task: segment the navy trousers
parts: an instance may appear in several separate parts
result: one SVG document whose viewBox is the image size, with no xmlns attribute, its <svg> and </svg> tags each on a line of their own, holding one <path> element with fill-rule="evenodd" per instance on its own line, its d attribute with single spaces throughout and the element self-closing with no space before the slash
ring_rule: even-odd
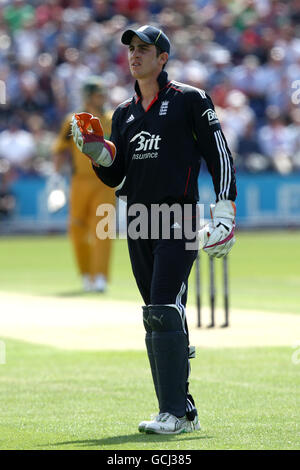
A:
<svg viewBox="0 0 300 470">
<path fill-rule="evenodd" d="M 128 244 L 129 252 L 133 273 L 139 290 L 144 301 L 145 305 L 154 304 L 180 304 L 185 307 L 187 299 L 188 279 L 193 263 L 197 256 L 198 249 L 187 249 L 187 244 L 193 241 L 187 237 L 188 230 L 184 231 L 184 224 L 189 222 L 185 221 L 183 216 L 179 221 L 175 216 L 171 216 L 170 221 L 170 239 L 164 239 L 160 229 L 160 234 L 159 239 L 132 239 L 128 235 Z M 192 231 L 196 232 L 197 222 L 196 212 L 197 208 L 195 204 L 192 207 L 192 220 L 190 224 Z M 182 239 L 176 239 L 175 236 L 177 230 L 176 225 L 181 228 Z M 152 221 L 149 215 L 148 225 L 150 230 Z M 128 226 L 132 219 L 128 217 Z"/>
</svg>

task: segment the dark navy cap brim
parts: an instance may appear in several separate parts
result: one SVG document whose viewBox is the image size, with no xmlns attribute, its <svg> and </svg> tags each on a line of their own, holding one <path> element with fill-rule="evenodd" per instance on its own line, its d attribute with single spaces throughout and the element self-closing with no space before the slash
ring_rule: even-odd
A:
<svg viewBox="0 0 300 470">
<path fill-rule="evenodd" d="M 132 39 L 134 35 L 136 35 L 144 42 L 148 44 L 154 44 L 154 42 L 149 40 L 148 36 L 142 32 L 138 31 L 130 30 L 128 30 L 124 32 L 121 38 L 121 42 L 126 45 L 130 45 Z"/>
</svg>

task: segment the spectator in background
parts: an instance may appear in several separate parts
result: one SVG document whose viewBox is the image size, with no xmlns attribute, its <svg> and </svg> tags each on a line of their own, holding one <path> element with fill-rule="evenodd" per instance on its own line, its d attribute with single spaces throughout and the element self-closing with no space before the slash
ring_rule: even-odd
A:
<svg viewBox="0 0 300 470">
<path fill-rule="evenodd" d="M 226 103 L 226 107 L 223 111 L 222 116 L 220 116 L 220 120 L 224 128 L 224 132 L 228 135 L 229 144 L 235 153 L 237 150 L 237 144 L 238 140 L 244 137 L 247 129 L 250 123 L 254 122 L 255 116 L 253 110 L 249 107 L 248 102 L 247 96 L 239 90 L 231 90 L 227 96 Z"/>
<path fill-rule="evenodd" d="M 293 151 L 291 136 L 282 116 L 279 108 L 270 106 L 267 110 L 268 123 L 259 130 L 258 135 L 258 141 L 263 153 L 268 157 L 272 168 L 282 174 L 286 174 L 292 172 L 292 162 L 291 158 Z"/>
<path fill-rule="evenodd" d="M 16 116 L 13 116 L 8 123 L 8 128 L 0 133 L 0 157 L 7 162 L 8 166 L 10 169 L 10 177 L 17 177 L 20 175 L 30 174 L 33 170 L 33 161 L 36 154 L 36 146 L 32 134 L 22 128 L 22 120 Z"/>
<path fill-rule="evenodd" d="M 244 93 L 248 100 L 250 108 L 254 111 L 257 119 L 263 117 L 265 109 L 265 97 L 264 95 L 266 86 L 264 74 L 260 74 L 260 67 L 258 58 L 254 55 L 248 55 L 244 57 L 241 65 L 233 69 L 231 75 L 232 85 Z"/>
<path fill-rule="evenodd" d="M 271 86 L 275 83 L 279 82 L 281 78 L 285 73 L 286 64 L 285 61 L 284 50 L 279 47 L 273 47 L 271 50 L 267 61 L 261 68 L 258 72 L 261 80 L 264 93 L 267 93 L 270 86 Z"/>
<path fill-rule="evenodd" d="M 33 67 L 40 50 L 39 39 L 39 33 L 34 16 L 23 21 L 23 25 L 22 28 L 17 30 L 14 35 L 14 42 L 17 61 L 21 64 L 29 67 Z"/>
<path fill-rule="evenodd" d="M 49 174 L 51 165 L 52 150 L 53 142 L 55 138 L 55 133 L 47 128 L 43 119 L 39 114 L 31 114 L 27 122 L 28 131 L 30 132 L 34 140 L 35 145 L 36 149 L 36 156 L 33 161 L 33 166 L 36 171 L 40 174 L 44 174 L 45 175 Z"/>
<path fill-rule="evenodd" d="M 73 169 L 70 198 L 70 213 L 69 230 L 77 263 L 82 280 L 83 289 L 86 291 L 105 292 L 108 283 L 112 240 L 108 238 L 102 240 L 97 237 L 96 227 L 101 218 L 95 214 L 100 204 L 115 204 L 115 193 L 113 189 L 103 184 L 96 176 L 89 160 L 83 157 L 82 153 L 78 150 L 71 136 L 70 122 L 72 114 L 68 114 L 63 123 L 59 134 L 54 144 L 53 153 L 54 169 L 56 173 L 53 177 L 57 180 L 57 173 L 61 172 L 66 159 L 66 152 L 70 155 Z M 91 76 L 86 79 L 82 86 L 81 92 L 83 96 L 83 107 L 84 111 L 94 115 L 100 117 L 106 138 L 110 137 L 112 112 L 106 110 L 106 91 L 103 83 L 100 78 Z"/>
<path fill-rule="evenodd" d="M 290 153 L 294 171 L 300 171 L 300 107 L 293 107 L 290 113 L 291 123 L 287 126 L 288 134 L 288 139 L 290 143 L 291 149 Z"/>
<path fill-rule="evenodd" d="M 208 78 L 208 71 L 206 66 L 197 60 L 193 56 L 193 51 L 189 49 L 188 44 L 185 44 L 177 50 L 178 54 L 178 58 L 179 66 L 176 71 L 174 70 L 177 81 L 188 83 L 191 85 L 202 89 L 206 87 L 206 82 Z"/>
<path fill-rule="evenodd" d="M 35 173 L 34 164 L 34 159 L 36 155 L 36 147 L 34 139 L 31 133 L 22 128 L 22 121 L 19 117 L 15 116 L 9 120 L 7 128 L 0 133 L 0 220 L 8 217 L 12 214 L 16 204 L 16 199 L 11 189 L 11 183 L 20 177 L 25 177 Z"/>
<path fill-rule="evenodd" d="M 276 107 L 280 110 L 283 115 L 287 115 L 288 114 L 291 102 L 291 94 L 287 91 L 292 89 L 291 84 L 287 75 L 283 73 L 280 77 L 269 85 L 266 91 L 265 98 L 267 107 Z"/>
<path fill-rule="evenodd" d="M 44 95 L 39 85 L 38 81 L 37 74 L 29 70 L 25 70 L 20 76 L 20 80 L 19 84 L 21 95 L 17 102 L 15 104 L 15 108 L 18 109 L 18 114 L 22 116 L 25 123 L 27 119 L 27 115 L 29 117 L 31 113 L 41 112 L 44 111 L 46 104 Z"/>
<path fill-rule="evenodd" d="M 209 90 L 213 89 L 217 86 L 222 85 L 229 82 L 230 78 L 230 63 L 231 57 L 229 51 L 225 49 L 216 49 L 211 52 L 211 64 L 210 73 L 208 79 L 208 86 Z"/>
<path fill-rule="evenodd" d="M 82 63 L 81 59 L 81 55 L 78 49 L 74 48 L 68 48 L 65 52 L 65 62 L 59 65 L 56 70 L 56 77 L 58 85 L 62 87 L 66 94 L 68 106 L 68 111 L 72 111 L 75 107 L 80 107 L 81 103 L 81 94 L 80 90 L 84 82 L 91 73 L 88 67 Z M 68 85 L 72 83 L 71 87 Z"/>
<path fill-rule="evenodd" d="M 14 32 L 22 29 L 24 25 L 28 20 L 32 20 L 34 17 L 34 9 L 30 2 L 26 2 L 22 0 L 13 0 L 4 8 L 3 15 L 4 19 L 7 23 L 11 31 Z"/>
<path fill-rule="evenodd" d="M 236 152 L 237 152 L 235 163 L 237 169 L 240 170 L 240 169 L 252 172 L 258 172 L 266 170 L 270 168 L 270 164 L 269 160 L 263 153 L 256 136 L 255 127 L 254 121 L 249 121 L 245 129 L 245 134 L 238 139 Z"/>
</svg>

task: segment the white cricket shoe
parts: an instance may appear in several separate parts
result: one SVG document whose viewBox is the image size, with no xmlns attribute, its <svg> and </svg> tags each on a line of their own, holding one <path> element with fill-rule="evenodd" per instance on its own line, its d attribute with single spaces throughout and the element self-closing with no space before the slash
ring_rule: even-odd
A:
<svg viewBox="0 0 300 470">
<path fill-rule="evenodd" d="M 187 433 L 195 431 L 200 430 L 200 425 L 199 420 L 197 415 L 193 421 L 189 421 L 186 417 L 179 418 L 169 413 L 161 413 L 152 421 L 145 426 L 145 432 L 151 434 L 149 433 L 160 434 L 174 434 Z"/>
<path fill-rule="evenodd" d="M 107 282 L 105 276 L 101 274 L 95 276 L 94 281 L 92 285 L 92 291 L 95 292 L 105 292 L 105 291 L 107 288 Z"/>
<path fill-rule="evenodd" d="M 82 275 L 82 282 L 83 290 L 86 292 L 91 292 L 93 287 L 93 284 L 90 275 L 86 274 Z"/>
</svg>

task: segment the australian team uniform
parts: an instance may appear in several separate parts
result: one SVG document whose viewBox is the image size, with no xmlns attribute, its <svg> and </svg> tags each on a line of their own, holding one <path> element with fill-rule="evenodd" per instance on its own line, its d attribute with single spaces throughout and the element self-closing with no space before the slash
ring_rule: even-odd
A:
<svg viewBox="0 0 300 470">
<path fill-rule="evenodd" d="M 87 158 L 82 158 L 82 154 L 71 137 L 70 126 L 71 114 L 66 116 L 62 124 L 59 134 L 54 142 L 53 149 L 53 153 L 62 153 L 66 151 L 70 152 L 72 160 L 72 178 L 70 192 L 70 211 L 69 230 L 79 270 L 82 275 L 87 274 L 93 276 L 102 273 L 108 280 L 109 276 L 110 258 L 112 241 L 108 238 L 103 240 L 99 239 L 96 235 L 96 228 L 100 218 L 96 214 L 97 207 L 101 204 L 115 204 L 115 194 L 113 190 L 99 180 L 96 176 L 91 167 L 90 162 Z M 104 132 L 107 137 L 111 134 L 111 112 L 106 112 L 101 115 L 101 120 Z"/>
<path fill-rule="evenodd" d="M 135 85 L 135 96 L 118 106 L 113 116 L 111 140 L 117 147 L 116 158 L 110 167 L 94 167 L 94 171 L 105 184 L 112 187 L 122 184 L 115 194 L 120 197 L 126 197 L 128 208 L 135 204 L 142 204 L 149 208 L 149 225 L 154 223 L 150 208 L 154 204 L 180 205 L 184 209 L 187 204 L 192 208 L 192 219 L 197 220 L 196 209 L 199 198 L 198 179 L 202 157 L 204 158 L 213 181 L 217 200 L 236 200 L 235 174 L 232 157 L 224 136 L 211 99 L 204 91 L 169 79 L 166 72 L 162 71 L 158 77 L 159 91 L 145 111 L 143 107 L 138 81 Z M 187 250 L 185 231 L 179 240 L 175 235 L 176 230 L 186 223 L 184 219 L 177 220 L 175 215 L 170 218 L 170 238 L 166 239 L 160 234 L 158 238 L 144 238 L 132 239 L 128 235 L 128 246 L 133 272 L 139 289 L 145 303 L 143 315 L 146 332 L 146 345 L 161 413 L 168 412 L 179 417 L 185 415 L 192 420 L 196 413 L 192 397 L 188 392 L 187 382 L 189 373 L 188 348 L 188 334 L 185 313 L 188 279 L 194 261 L 197 255 L 197 249 Z M 133 217 L 128 215 L 128 226 Z"/>
</svg>

